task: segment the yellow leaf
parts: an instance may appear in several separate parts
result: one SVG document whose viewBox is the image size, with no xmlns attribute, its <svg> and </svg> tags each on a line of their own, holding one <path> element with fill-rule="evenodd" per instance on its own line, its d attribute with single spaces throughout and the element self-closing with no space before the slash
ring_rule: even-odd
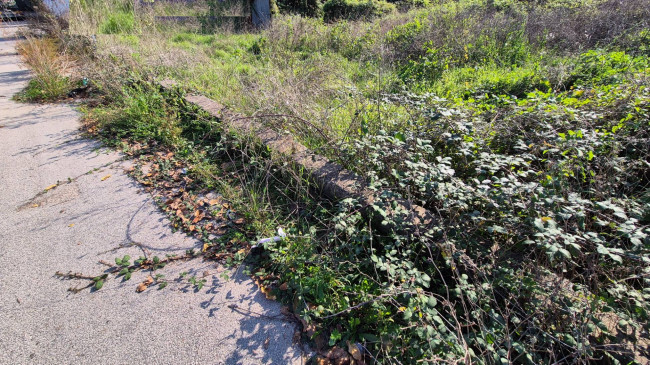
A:
<svg viewBox="0 0 650 365">
<path fill-rule="evenodd" d="M 398 310 L 401 312 L 404 312 L 407 308 L 403 306 L 401 308 L 400 306 Z"/>
<path fill-rule="evenodd" d="M 204 243 L 202 250 L 202 252 L 206 252 L 207 250 L 210 246 L 206 243 Z"/>
<path fill-rule="evenodd" d="M 108 175 L 107 175 L 101 178 L 101 181 L 104 181 L 111 177 L 111 174 L 110 174 Z"/>
<path fill-rule="evenodd" d="M 72 223 L 68 225 L 68 227 L 72 227 L 76 224 Z"/>
<path fill-rule="evenodd" d="M 543 222 L 547 222 L 553 219 L 549 217 L 544 216 L 546 217 L 542 217 L 541 219 Z"/>
<path fill-rule="evenodd" d="M 52 185 L 51 185 L 45 188 L 45 189 L 43 190 L 48 191 L 58 186 L 56 185 L 58 184 L 54 184 Z"/>
</svg>

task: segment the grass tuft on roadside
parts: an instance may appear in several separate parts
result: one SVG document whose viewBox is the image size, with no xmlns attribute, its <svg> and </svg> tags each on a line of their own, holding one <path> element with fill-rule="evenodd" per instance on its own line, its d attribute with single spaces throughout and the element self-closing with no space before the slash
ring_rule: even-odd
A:
<svg viewBox="0 0 650 365">
<path fill-rule="evenodd" d="M 65 55 L 60 53 L 60 46 L 56 40 L 49 38 L 40 38 L 29 36 L 26 39 L 18 43 L 17 49 L 22 58 L 23 62 L 28 65 L 33 75 L 26 88 L 15 96 L 16 100 L 28 102 L 52 102 L 66 98 L 68 93 L 75 86 L 75 82 L 71 79 L 70 74 L 72 70 L 72 61 Z"/>
</svg>

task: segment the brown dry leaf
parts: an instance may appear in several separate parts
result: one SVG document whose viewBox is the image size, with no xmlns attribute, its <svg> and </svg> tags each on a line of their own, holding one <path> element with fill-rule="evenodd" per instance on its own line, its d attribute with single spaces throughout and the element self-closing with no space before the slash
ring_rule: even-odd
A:
<svg viewBox="0 0 650 365">
<path fill-rule="evenodd" d="M 266 351 L 269 347 L 270 343 L 270 337 L 267 337 L 264 342 L 263 347 Z"/>
<path fill-rule="evenodd" d="M 361 352 L 356 344 L 352 343 L 348 342 L 347 341 L 348 351 L 353 358 L 358 361 L 362 361 L 362 356 Z"/>
<path fill-rule="evenodd" d="M 203 213 L 198 210 L 194 212 L 194 219 L 191 221 L 194 223 L 196 223 L 202 220 L 205 216 Z"/>
<path fill-rule="evenodd" d="M 280 290 L 284 291 L 288 290 L 288 283 L 286 282 L 282 284 L 279 287 Z"/>
<path fill-rule="evenodd" d="M 275 297 L 277 296 L 273 295 L 272 290 L 267 287 L 263 286 L 260 286 L 260 288 L 261 292 L 265 295 L 267 299 L 274 300 L 277 298 Z"/>
<path fill-rule="evenodd" d="M 129 173 L 134 171 L 136 169 L 132 166 L 128 167 L 123 169 L 123 170 L 125 173 Z"/>
<path fill-rule="evenodd" d="M 316 364 L 319 365 L 331 365 L 332 363 L 328 358 L 322 357 L 320 357 L 320 356 L 316 358 Z"/>
<path fill-rule="evenodd" d="M 328 339 L 325 335 L 324 333 L 321 333 L 314 338 L 314 342 L 316 346 L 316 351 L 321 352 L 328 347 Z"/>
<path fill-rule="evenodd" d="M 304 332 L 310 337 L 314 334 L 316 329 L 314 325 L 306 322 L 303 318 L 299 317 L 298 318 L 301 323 L 303 327 L 303 332 Z"/>
<path fill-rule="evenodd" d="M 352 365 L 354 364 L 354 360 L 350 358 L 350 357 L 346 355 L 346 356 L 338 358 L 335 361 L 334 359 L 334 364 L 337 365 Z"/>
<path fill-rule="evenodd" d="M 51 185 L 45 188 L 44 191 L 48 191 L 56 187 L 57 187 L 58 184 L 55 184 Z"/>
<path fill-rule="evenodd" d="M 347 357 L 347 352 L 343 349 L 337 346 L 329 350 L 326 355 L 328 358 L 333 360 L 336 359 Z"/>
<path fill-rule="evenodd" d="M 101 181 L 105 181 L 106 180 L 112 176 L 113 175 L 109 174 L 101 178 Z"/>
<path fill-rule="evenodd" d="M 191 232 L 195 230 L 196 226 L 194 225 L 190 225 L 188 228 L 189 231 Z"/>
<path fill-rule="evenodd" d="M 220 201 L 217 199 L 212 199 L 208 201 L 209 205 L 215 205 L 219 203 Z"/>
<path fill-rule="evenodd" d="M 239 225 L 244 224 L 245 221 L 244 218 L 239 218 L 233 221 L 234 223 Z"/>
<path fill-rule="evenodd" d="M 288 306 L 282 306 L 281 309 L 281 314 L 288 316 L 292 315 L 291 311 Z"/>
<path fill-rule="evenodd" d="M 148 276 L 145 280 L 138 285 L 136 289 L 136 292 L 142 292 L 148 288 L 153 282 L 154 281 L 152 277 L 150 276 Z"/>
</svg>

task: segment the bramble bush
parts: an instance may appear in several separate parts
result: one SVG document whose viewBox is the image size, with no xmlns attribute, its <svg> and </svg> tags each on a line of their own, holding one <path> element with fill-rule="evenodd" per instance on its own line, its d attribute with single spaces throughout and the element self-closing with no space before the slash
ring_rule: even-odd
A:
<svg viewBox="0 0 650 365">
<path fill-rule="evenodd" d="M 372 22 L 343 20 L 329 25 L 319 18 L 283 17 L 260 35 L 173 35 L 170 47 L 206 51 L 201 67 L 176 69 L 164 62 L 138 65 L 157 76 L 179 75 L 237 111 L 245 112 L 274 129 L 293 133 L 299 140 L 364 177 L 377 196 L 369 207 L 354 199 L 320 205 L 300 174 L 291 173 L 291 164 L 271 159 L 268 152 L 221 133 L 218 121 L 193 118 L 182 102 L 151 87 L 132 86 L 119 90 L 115 110 L 95 110 L 105 135 L 158 144 L 184 151 L 200 151 L 204 166 L 235 165 L 247 175 L 236 185 L 249 194 L 240 203 L 265 237 L 278 224 L 290 235 L 283 241 L 267 243 L 254 258 L 255 276 L 302 319 L 305 332 L 317 350 L 359 343 L 368 361 L 411 363 L 616 363 L 643 362 L 648 347 L 650 283 L 650 94 L 648 82 L 648 1 L 499 1 L 489 7 L 482 1 L 441 2 L 405 13 L 393 12 Z M 413 227 L 396 201 L 404 199 L 427 209 L 434 219 Z"/>
</svg>

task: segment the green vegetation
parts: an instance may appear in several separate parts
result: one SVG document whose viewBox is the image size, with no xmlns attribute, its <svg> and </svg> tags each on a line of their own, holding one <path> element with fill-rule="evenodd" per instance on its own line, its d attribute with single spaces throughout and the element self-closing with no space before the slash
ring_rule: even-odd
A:
<svg viewBox="0 0 650 365">
<path fill-rule="evenodd" d="M 316 348 L 361 343 L 367 362 L 494 363 L 643 363 L 647 361 L 650 301 L 650 65 L 649 0 L 518 1 L 512 0 L 477 0 L 385 3 L 329 0 L 325 2 L 277 2 L 282 12 L 304 14 L 277 16 L 269 29 L 247 33 L 214 32 L 207 34 L 179 25 L 153 23 L 149 14 L 137 14 L 126 27 L 99 5 L 73 11 L 73 29 L 81 37 L 101 33 L 91 47 L 79 47 L 79 37 L 69 44 L 97 92 L 96 107 L 88 109 L 87 120 L 106 140 L 127 145 L 144 144 L 151 150 L 171 150 L 188 164 L 191 178 L 224 194 L 247 219 L 251 241 L 273 235 L 279 225 L 290 235 L 285 240 L 265 244 L 262 251 L 250 256 L 255 276 L 302 319 L 305 332 Z M 306 185 L 304 176 L 245 137 L 224 131 L 220 123 L 183 102 L 182 91 L 160 91 L 151 80 L 173 78 L 185 89 L 196 90 L 276 130 L 290 133 L 307 146 L 365 177 L 378 196 L 369 208 L 354 199 L 325 203 Z M 435 220 L 417 227 L 408 226 L 406 213 L 396 207 L 395 199 L 406 199 L 429 210 Z M 238 253 L 239 247 L 227 246 L 233 232 L 208 244 Z M 388 234 L 377 231 L 377 224 L 393 228 Z"/>
<path fill-rule="evenodd" d="M 34 75 L 25 89 L 15 96 L 17 100 L 29 102 L 43 102 L 59 100 L 65 98 L 73 86 L 73 82 L 67 74 L 71 66 L 69 61 L 66 56 L 58 54 L 59 46 L 56 42 L 49 39 L 42 39 L 28 38 L 19 44 L 18 50 L 21 55 L 23 60 L 31 69 Z"/>
<path fill-rule="evenodd" d="M 132 12 L 120 12 L 113 14 L 111 14 L 105 22 L 101 24 L 99 31 L 103 34 L 112 34 L 129 33 L 133 31 L 134 27 L 134 16 Z"/>
<path fill-rule="evenodd" d="M 395 5 L 382 1 L 369 1 L 347 0 L 328 0 L 323 5 L 323 15 L 325 21 L 330 22 L 344 19 L 351 20 L 355 20 L 365 18 L 371 18 L 387 14 L 395 10 Z"/>
</svg>

